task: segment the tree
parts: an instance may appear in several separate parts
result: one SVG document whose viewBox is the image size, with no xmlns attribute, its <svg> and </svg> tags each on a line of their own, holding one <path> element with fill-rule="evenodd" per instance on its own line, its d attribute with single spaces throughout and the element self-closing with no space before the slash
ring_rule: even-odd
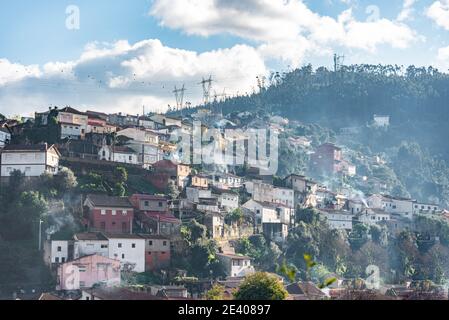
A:
<svg viewBox="0 0 449 320">
<path fill-rule="evenodd" d="M 54 180 L 55 188 L 62 194 L 72 189 L 77 187 L 78 184 L 77 179 L 73 171 L 68 168 L 63 167 L 54 178 Z"/>
<path fill-rule="evenodd" d="M 128 173 L 125 167 L 116 167 L 114 170 L 114 181 L 117 183 L 126 183 L 128 180 Z"/>
<path fill-rule="evenodd" d="M 234 296 L 236 301 L 237 300 L 249 301 L 254 300 L 284 300 L 287 298 L 288 294 L 281 282 L 275 277 L 266 273 L 259 272 L 254 274 L 247 277 L 237 291 Z"/>
<path fill-rule="evenodd" d="M 224 286 L 218 285 L 220 284 L 215 284 L 206 294 L 205 296 L 207 300 L 225 300 L 225 294 L 224 290 L 225 290 Z"/>
<path fill-rule="evenodd" d="M 9 180 L 9 184 L 10 198 L 13 198 L 18 195 L 25 179 L 25 175 L 19 170 L 14 170 L 10 175 Z"/>
<path fill-rule="evenodd" d="M 199 223 L 195 220 L 195 219 L 191 221 L 188 226 L 189 227 L 191 240 L 194 243 L 196 243 L 201 240 L 206 238 L 207 231 L 207 227 Z"/>
<path fill-rule="evenodd" d="M 167 188 L 166 192 L 169 197 L 173 200 L 178 198 L 180 193 L 178 188 L 173 180 L 170 180 L 167 186 Z"/>
<path fill-rule="evenodd" d="M 238 208 L 234 210 L 226 216 L 226 220 L 228 224 L 232 224 L 237 223 L 235 224 L 240 225 L 244 220 L 244 214 L 241 208 Z"/>
<path fill-rule="evenodd" d="M 370 228 L 369 226 L 365 224 L 359 223 L 360 224 L 355 224 L 349 236 L 349 242 L 351 246 L 351 247 L 354 251 L 360 249 L 369 239 L 369 234 Z"/>
</svg>

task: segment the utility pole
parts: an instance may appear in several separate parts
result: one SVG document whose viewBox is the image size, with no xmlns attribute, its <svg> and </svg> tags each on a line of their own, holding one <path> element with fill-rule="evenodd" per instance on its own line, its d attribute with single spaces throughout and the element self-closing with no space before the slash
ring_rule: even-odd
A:
<svg viewBox="0 0 449 320">
<path fill-rule="evenodd" d="M 210 94 L 212 86 L 212 82 L 215 81 L 211 78 L 213 77 L 211 76 L 207 79 L 206 79 L 203 77 L 201 82 L 198 84 L 201 84 L 203 88 L 203 93 L 204 105 L 206 105 L 209 103 L 210 99 Z"/>
<path fill-rule="evenodd" d="M 333 57 L 334 63 L 334 71 L 335 73 L 340 70 L 340 69 L 344 62 L 345 56 L 343 55 L 341 56 L 337 54 L 334 54 L 334 59 Z"/>
<path fill-rule="evenodd" d="M 181 115 L 182 113 L 183 105 L 184 101 L 184 97 L 186 89 L 184 83 L 181 89 L 176 88 L 178 87 L 176 85 L 175 88 L 173 92 L 175 95 L 177 107 L 177 111 L 181 111 Z"/>
<path fill-rule="evenodd" d="M 41 251 L 41 246 L 42 238 L 41 240 L 42 232 L 42 226 L 43 220 L 40 219 L 39 222 L 39 234 L 38 247 L 39 245 L 38 250 Z"/>
<path fill-rule="evenodd" d="M 220 102 L 225 101 L 227 99 L 228 95 L 226 92 L 226 88 L 225 87 L 222 94 L 218 94 L 215 90 L 214 93 L 214 103 L 217 104 Z M 223 114 L 222 109 L 218 110 L 214 110 L 217 112 L 220 112 L 221 116 Z"/>
</svg>

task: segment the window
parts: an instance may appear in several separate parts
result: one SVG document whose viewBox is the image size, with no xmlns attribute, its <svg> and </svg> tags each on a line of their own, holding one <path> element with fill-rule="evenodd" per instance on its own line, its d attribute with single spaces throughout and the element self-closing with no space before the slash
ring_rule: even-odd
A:
<svg viewBox="0 0 449 320">
<path fill-rule="evenodd" d="M 56 257 L 55 260 L 56 263 L 59 263 L 59 257 Z"/>
<path fill-rule="evenodd" d="M 136 248 L 136 244 L 134 242 L 132 245 L 133 250 L 134 249 Z"/>
<path fill-rule="evenodd" d="M 132 156 L 129 156 L 129 161 L 132 161 Z"/>
<path fill-rule="evenodd" d="M 122 259 L 125 259 L 125 254 L 122 254 Z"/>
<path fill-rule="evenodd" d="M 60 246 L 58 246 L 57 249 L 58 252 L 61 252 L 62 251 L 62 247 Z"/>
<path fill-rule="evenodd" d="M 113 216 L 117 215 L 117 214 L 116 210 L 112 210 L 112 214 Z"/>
<path fill-rule="evenodd" d="M 163 241 L 163 246 L 167 246 L 167 241 Z"/>
<path fill-rule="evenodd" d="M 149 241 L 149 246 L 152 246 L 153 245 L 153 241 Z"/>
<path fill-rule="evenodd" d="M 145 201 L 144 204 L 145 207 L 148 207 L 149 205 L 149 201 Z"/>
<path fill-rule="evenodd" d="M 103 244 L 102 243 L 101 248 L 104 249 L 108 248 L 108 245 Z"/>
<path fill-rule="evenodd" d="M 122 248 L 122 243 L 118 243 L 118 248 Z"/>
<path fill-rule="evenodd" d="M 123 210 L 122 213 L 123 216 L 126 216 L 128 212 L 125 210 Z"/>
<path fill-rule="evenodd" d="M 163 203 L 161 202 L 159 202 L 159 206 L 160 208 L 163 207 Z"/>
<path fill-rule="evenodd" d="M 63 256 L 61 259 L 62 264 L 63 263 L 65 263 L 65 258 Z"/>
<path fill-rule="evenodd" d="M 105 231 L 106 229 L 106 223 L 105 222 L 101 222 L 101 228 L 100 226 L 101 230 Z"/>
<path fill-rule="evenodd" d="M 106 210 L 104 209 L 101 210 L 101 215 L 106 215 Z"/>
</svg>

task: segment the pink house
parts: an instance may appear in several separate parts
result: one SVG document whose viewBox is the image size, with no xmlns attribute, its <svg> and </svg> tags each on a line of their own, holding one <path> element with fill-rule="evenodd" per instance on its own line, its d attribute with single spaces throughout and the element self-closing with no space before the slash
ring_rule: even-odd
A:
<svg viewBox="0 0 449 320">
<path fill-rule="evenodd" d="M 97 255 L 89 255 L 73 261 L 62 264 L 58 268 L 58 279 L 57 290 L 65 290 L 70 291 L 91 288 L 96 284 L 100 284 L 109 287 L 120 285 L 120 261 Z"/>
</svg>

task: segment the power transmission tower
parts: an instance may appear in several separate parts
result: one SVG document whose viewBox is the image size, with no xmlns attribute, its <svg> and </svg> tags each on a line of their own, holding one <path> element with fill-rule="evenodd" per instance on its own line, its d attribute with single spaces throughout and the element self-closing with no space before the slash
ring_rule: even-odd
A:
<svg viewBox="0 0 449 320">
<path fill-rule="evenodd" d="M 181 89 L 176 88 L 178 87 L 176 85 L 175 88 L 173 92 L 175 95 L 177 107 L 177 111 L 181 111 L 182 112 L 184 100 L 185 91 L 187 90 L 185 87 L 184 83 Z"/>
<path fill-rule="evenodd" d="M 209 104 L 210 100 L 210 96 L 213 80 L 211 75 L 208 79 L 202 78 L 202 81 L 198 84 L 201 84 L 203 88 L 203 95 L 204 103 L 205 105 Z"/>
<path fill-rule="evenodd" d="M 345 56 L 343 55 L 341 56 L 337 54 L 334 54 L 334 72 L 335 72 L 339 71 L 341 67 L 344 63 Z"/>
</svg>

